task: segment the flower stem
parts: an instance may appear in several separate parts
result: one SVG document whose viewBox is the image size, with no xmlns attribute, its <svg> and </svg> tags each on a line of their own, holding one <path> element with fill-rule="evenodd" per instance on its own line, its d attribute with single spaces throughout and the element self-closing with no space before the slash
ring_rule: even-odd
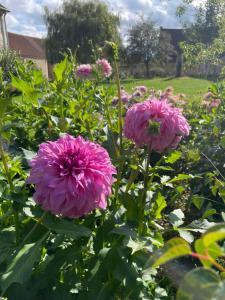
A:
<svg viewBox="0 0 225 300">
<path fill-rule="evenodd" d="M 3 147 L 2 142 L 1 136 L 0 138 L 0 153 L 3 164 L 4 169 L 7 180 L 10 187 L 10 190 L 13 191 L 13 189 L 14 189 L 12 180 L 10 174 L 7 161 Z"/>
<path fill-rule="evenodd" d="M 144 217 L 145 206 L 146 200 L 146 196 L 148 184 L 148 171 L 150 163 L 151 157 L 151 151 L 147 149 L 147 159 L 145 171 L 144 176 L 144 187 L 141 195 L 139 211 L 139 224 L 138 231 L 140 235 L 143 233 Z"/>
<path fill-rule="evenodd" d="M 60 95 L 60 128 L 64 133 L 66 130 L 66 121 L 64 115 L 64 100 L 62 95 Z"/>
<path fill-rule="evenodd" d="M 7 159 L 4 151 L 2 143 L 2 139 L 0 135 L 0 153 L 4 169 L 8 184 L 9 184 L 10 190 L 12 193 L 14 189 L 14 188 L 11 176 L 9 171 Z M 18 211 L 15 209 L 13 209 L 14 213 L 14 219 L 16 235 L 16 244 L 18 244 L 19 240 L 19 222 Z"/>
<path fill-rule="evenodd" d="M 119 70 L 117 61 L 115 61 L 115 71 L 116 81 L 118 96 L 119 101 L 118 102 L 118 125 L 119 129 L 120 147 L 120 154 L 122 151 L 123 146 L 122 131 L 123 122 L 122 117 L 122 105 L 121 92 L 121 88 L 119 74 Z"/>
<path fill-rule="evenodd" d="M 22 242 L 22 245 L 26 244 L 25 243 L 30 237 L 36 229 L 37 228 L 39 224 L 41 224 L 43 220 L 47 213 L 48 212 L 44 212 L 42 215 L 37 221 L 32 228 L 25 237 Z"/>
<path fill-rule="evenodd" d="M 201 260 L 205 260 L 210 262 L 213 265 L 219 270 L 222 272 L 225 272 L 225 268 L 215 261 L 208 253 L 205 255 L 204 255 L 197 253 L 193 252 L 192 254 L 191 252 L 191 256 L 197 258 Z"/>
</svg>

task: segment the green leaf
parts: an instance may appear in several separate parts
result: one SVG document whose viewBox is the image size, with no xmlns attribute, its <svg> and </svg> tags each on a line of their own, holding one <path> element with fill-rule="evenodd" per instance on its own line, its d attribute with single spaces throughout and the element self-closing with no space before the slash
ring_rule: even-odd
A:
<svg viewBox="0 0 225 300">
<path fill-rule="evenodd" d="M 146 267 L 153 266 L 151 267 L 156 267 L 166 263 L 171 260 L 175 259 L 182 256 L 189 255 L 192 253 L 191 249 L 189 245 L 184 239 L 180 238 L 174 238 L 170 240 L 164 245 L 164 246 L 156 251 L 149 260 L 146 264 Z"/>
<path fill-rule="evenodd" d="M 190 174 L 189 175 L 187 174 L 179 174 L 179 175 L 169 181 L 169 183 L 177 182 L 185 180 L 192 179 L 194 178 L 194 176 Z"/>
<path fill-rule="evenodd" d="M 179 160 L 181 158 L 182 154 L 182 152 L 178 151 L 173 151 L 173 152 L 169 154 L 165 160 L 166 163 L 172 164 Z"/>
<path fill-rule="evenodd" d="M 34 93 L 35 90 L 34 89 L 31 85 L 31 84 L 26 81 L 22 80 L 22 79 L 17 77 L 13 75 L 11 75 L 12 81 L 12 86 L 16 88 L 23 93 L 27 95 L 29 95 L 33 93 Z"/>
<path fill-rule="evenodd" d="M 219 257 L 224 255 L 224 254 L 221 248 L 215 243 L 213 243 L 207 247 L 205 247 L 205 246 L 202 239 L 199 239 L 195 241 L 195 250 L 198 254 L 205 255 L 210 255 L 213 259 L 217 259 Z M 212 266 L 212 263 L 208 260 L 200 259 L 200 260 L 204 267 L 208 268 Z"/>
<path fill-rule="evenodd" d="M 215 292 L 214 292 L 212 300 L 219 300 L 224 299 L 225 291 L 225 282 L 221 282 L 218 286 Z"/>
<path fill-rule="evenodd" d="M 162 217 L 161 213 L 163 209 L 167 207 L 167 201 L 166 203 L 165 198 L 159 191 L 155 200 L 155 202 L 153 206 L 153 208 L 151 212 L 154 216 L 157 219 L 161 219 Z"/>
<path fill-rule="evenodd" d="M 212 209 L 207 209 L 204 213 L 202 217 L 203 219 L 207 219 L 206 218 L 217 213 L 216 209 L 210 208 Z"/>
<path fill-rule="evenodd" d="M 22 284 L 26 282 L 29 278 L 32 272 L 32 269 L 35 262 L 39 260 L 40 256 L 40 250 L 41 240 L 40 242 L 29 244 L 24 245 L 22 249 L 18 252 L 2 276 L 0 280 L 0 284 L 3 292 L 4 294 L 7 289 L 12 283 L 20 283 Z"/>
<path fill-rule="evenodd" d="M 48 214 L 43 220 L 43 225 L 47 227 L 47 228 L 56 232 L 60 234 L 64 234 L 71 238 L 76 239 L 83 237 L 87 237 L 91 236 L 91 230 L 86 227 L 82 225 L 78 225 L 74 224 L 72 220 L 70 221 L 55 217 L 55 216 Z"/>
<path fill-rule="evenodd" d="M 225 223 L 220 223 L 222 224 L 218 224 L 212 227 L 208 230 L 206 232 L 202 237 L 203 242 L 205 246 L 206 247 L 207 247 L 212 244 L 218 241 L 225 239 Z"/>
<path fill-rule="evenodd" d="M 225 136 L 222 136 L 220 140 L 220 144 L 224 149 L 225 147 Z"/>
<path fill-rule="evenodd" d="M 183 229 L 178 229 L 179 233 L 180 236 L 189 243 L 192 243 L 194 240 L 194 236 L 187 230 L 184 229 L 186 228 L 181 228 Z"/>
<path fill-rule="evenodd" d="M 194 204 L 196 208 L 200 210 L 204 202 L 204 201 L 203 197 L 202 197 L 198 195 L 193 195 L 191 199 L 192 203 Z"/>
<path fill-rule="evenodd" d="M 220 279 L 216 272 L 202 268 L 198 268 L 188 273 L 187 274 L 181 284 L 177 293 L 176 300 L 214 300 L 213 296 L 215 292 L 215 288 L 216 289 L 219 287 Z"/>
<path fill-rule="evenodd" d="M 184 223 L 183 218 L 184 220 L 184 214 L 181 209 L 177 209 L 173 211 L 169 214 L 169 219 L 172 225 L 176 228 L 183 224 Z"/>
<path fill-rule="evenodd" d="M 62 82 L 63 78 L 64 80 L 63 76 L 67 68 L 68 62 L 68 58 L 66 57 L 65 56 L 64 60 L 54 66 L 53 72 L 56 80 L 58 82 Z"/>
<path fill-rule="evenodd" d="M 7 98 L 9 99 L 0 99 L 0 118 L 2 118 L 7 111 L 8 108 L 11 103 L 11 98 Z"/>
<path fill-rule="evenodd" d="M 29 163 L 34 157 L 35 155 L 36 157 L 36 153 L 32 151 L 24 149 L 25 148 L 21 148 L 23 152 L 25 158 Z"/>
</svg>

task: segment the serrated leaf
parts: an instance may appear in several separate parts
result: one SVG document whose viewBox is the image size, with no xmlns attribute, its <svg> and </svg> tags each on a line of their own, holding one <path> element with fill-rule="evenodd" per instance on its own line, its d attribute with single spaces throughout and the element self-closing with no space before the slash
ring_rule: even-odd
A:
<svg viewBox="0 0 225 300">
<path fill-rule="evenodd" d="M 22 92 L 23 93 L 27 95 L 29 95 L 35 92 L 34 88 L 26 81 L 22 80 L 22 79 L 17 77 L 13 75 L 11 75 L 12 81 L 12 86 L 16 88 Z"/>
<path fill-rule="evenodd" d="M 154 216 L 157 219 L 161 219 L 162 217 L 161 213 L 163 209 L 167 207 L 167 201 L 166 203 L 165 198 L 159 191 L 155 200 L 155 202 L 153 206 L 153 208 L 151 212 Z"/>
<path fill-rule="evenodd" d="M 182 154 L 182 152 L 178 151 L 173 151 L 173 152 L 169 154 L 165 160 L 166 163 L 172 164 L 174 163 L 181 158 Z"/>
<path fill-rule="evenodd" d="M 66 70 L 68 64 L 68 60 L 66 56 L 63 60 L 59 63 L 54 66 L 53 71 L 55 77 L 57 82 L 61 82 L 63 80 L 63 76 Z"/>
<path fill-rule="evenodd" d="M 156 251 L 149 260 L 146 264 L 146 267 L 153 266 L 151 267 L 156 267 L 166 263 L 171 260 L 175 259 L 182 256 L 189 255 L 192 253 L 191 249 L 189 245 L 184 239 L 180 238 L 174 238 L 170 240 L 164 245 L 164 246 Z"/>
</svg>

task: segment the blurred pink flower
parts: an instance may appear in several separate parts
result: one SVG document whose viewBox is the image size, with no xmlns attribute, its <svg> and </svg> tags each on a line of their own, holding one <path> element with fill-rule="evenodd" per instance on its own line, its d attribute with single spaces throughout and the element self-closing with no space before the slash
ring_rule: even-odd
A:
<svg viewBox="0 0 225 300">
<path fill-rule="evenodd" d="M 203 100 L 205 101 L 209 101 L 211 98 L 212 100 L 213 94 L 210 90 L 209 92 L 208 92 L 203 96 Z"/>
<path fill-rule="evenodd" d="M 89 64 L 81 64 L 83 65 L 79 65 L 76 70 L 76 75 L 81 78 L 86 78 L 90 76 L 92 72 L 92 66 Z"/>
<path fill-rule="evenodd" d="M 178 108 L 174 108 L 169 105 L 166 100 L 158 101 L 160 100 L 156 99 L 147 100 L 141 103 L 138 103 L 132 106 L 127 112 L 125 119 L 124 134 L 127 138 L 133 140 L 138 147 L 146 145 L 151 150 L 161 153 L 170 148 L 176 148 L 183 137 L 189 135 L 190 126 L 187 121 Z"/>
<path fill-rule="evenodd" d="M 31 171 L 27 183 L 34 184 L 35 188 L 34 200 L 45 210 L 57 215 L 66 216 L 72 218 L 82 216 L 97 208 L 105 209 L 107 205 L 105 198 L 111 194 L 111 186 L 113 182 L 112 174 L 116 174 L 116 170 L 111 163 L 107 151 L 98 144 L 85 140 L 80 136 L 76 138 L 66 135 L 53 142 L 42 143 L 36 156 L 31 162 Z"/>
<path fill-rule="evenodd" d="M 121 101 L 125 104 L 127 104 L 132 97 L 132 96 L 129 95 L 125 90 L 121 89 L 120 95 L 121 93 Z M 118 97 L 114 97 L 112 101 L 112 105 L 115 106 L 117 105 L 119 101 Z"/>
<path fill-rule="evenodd" d="M 96 64 L 102 67 L 102 70 L 105 77 L 110 77 L 112 73 L 112 68 L 109 62 L 107 61 L 109 60 L 104 59 L 100 59 L 98 60 L 97 60 Z"/>
<path fill-rule="evenodd" d="M 137 85 L 136 90 L 142 93 L 146 93 L 148 90 L 146 86 L 138 86 Z"/>
<path fill-rule="evenodd" d="M 134 97 L 141 97 L 142 96 L 142 92 L 140 90 L 136 90 L 132 95 Z"/>
<path fill-rule="evenodd" d="M 212 99 L 212 101 L 210 103 L 209 107 L 212 108 L 216 108 L 221 104 L 221 100 L 219 99 Z"/>
</svg>

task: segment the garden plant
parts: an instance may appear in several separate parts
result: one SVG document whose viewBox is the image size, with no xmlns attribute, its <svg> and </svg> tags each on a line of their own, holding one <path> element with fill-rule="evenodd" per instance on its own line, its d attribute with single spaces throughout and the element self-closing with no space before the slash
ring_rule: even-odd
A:
<svg viewBox="0 0 225 300">
<path fill-rule="evenodd" d="M 96 59 L 97 63 L 78 65 L 72 54 L 65 54 L 64 59 L 54 66 L 52 81 L 48 81 L 41 72 L 28 63 L 17 61 L 16 73 L 11 72 L 9 81 L 4 79 L 4 68 L 0 73 L 0 268 L 0 290 L 2 299 L 136 299 L 214 299 L 224 299 L 225 283 L 224 279 L 225 269 L 225 181 L 224 168 L 225 128 L 224 113 L 225 87 L 223 83 L 213 84 L 207 94 L 197 101 L 191 101 L 183 95 L 174 95 L 172 87 L 159 91 L 151 89 L 151 79 L 148 86 L 134 86 L 132 91 L 126 92 L 120 81 L 117 45 L 108 41 Z"/>
</svg>

